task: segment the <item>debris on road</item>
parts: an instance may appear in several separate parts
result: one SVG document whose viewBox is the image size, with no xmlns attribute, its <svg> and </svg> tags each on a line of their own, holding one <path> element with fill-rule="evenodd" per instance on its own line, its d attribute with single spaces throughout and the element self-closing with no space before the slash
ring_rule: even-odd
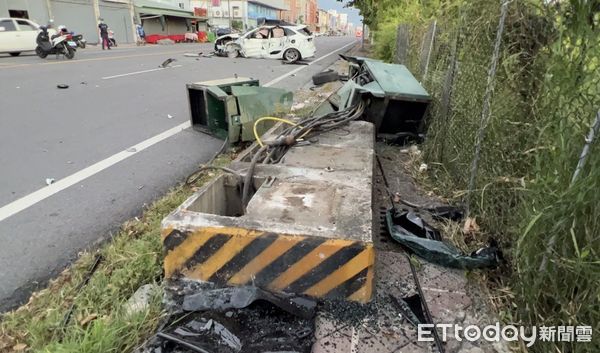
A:
<svg viewBox="0 0 600 353">
<path fill-rule="evenodd" d="M 422 303 L 422 299 L 419 294 L 414 294 L 407 297 L 402 298 L 398 298 L 392 295 L 389 295 L 390 300 L 398 311 L 400 311 L 401 315 L 411 323 L 414 327 L 418 327 L 419 324 L 422 324 L 427 322 L 423 308 Z"/>
<path fill-rule="evenodd" d="M 57 84 L 57 88 L 61 89 L 65 89 L 69 88 L 69 85 L 65 84 Z"/>
<path fill-rule="evenodd" d="M 146 284 L 138 288 L 134 293 L 127 301 L 124 306 L 125 312 L 131 315 L 141 312 L 147 309 L 149 305 L 153 295 L 158 288 L 158 286 L 154 284 Z"/>
<path fill-rule="evenodd" d="M 440 241 L 442 239 L 439 231 L 425 222 L 419 214 L 413 211 L 403 210 L 394 214 L 394 228 L 397 232 L 401 232 L 402 234 L 416 236 L 422 238 Z"/>
<path fill-rule="evenodd" d="M 330 69 L 316 74 L 312 76 L 312 80 L 314 85 L 321 85 L 325 83 L 341 80 L 339 74 L 335 71 Z"/>
<path fill-rule="evenodd" d="M 54 183 L 55 181 L 55 179 L 53 178 L 46 178 L 45 182 L 46 182 L 47 185 L 50 185 Z"/>
<path fill-rule="evenodd" d="M 295 295 L 269 292 L 260 288 L 253 286 L 242 286 L 240 287 L 231 287 L 202 291 L 186 296 L 184 299 L 182 307 L 184 311 L 193 311 L 216 310 L 222 311 L 234 308 L 239 309 L 247 307 L 254 302 L 258 300 L 266 301 L 291 314 L 307 319 L 311 319 L 315 315 L 316 305 L 315 301 L 306 297 Z"/>
<path fill-rule="evenodd" d="M 173 115 L 167 114 L 167 118 L 170 119 L 172 119 L 174 117 L 172 116 Z"/>
<path fill-rule="evenodd" d="M 155 338 L 151 340 L 141 352 L 145 353 L 182 353 L 187 352 L 220 353 L 257 352 L 286 352 L 309 353 L 313 344 L 314 322 L 291 314 L 267 302 L 259 301 L 249 307 L 240 309 L 233 309 L 222 312 L 214 311 L 205 311 L 182 315 L 171 320 L 171 325 L 157 333 Z"/>
<path fill-rule="evenodd" d="M 173 40 L 168 38 L 163 38 L 165 39 L 158 39 L 156 43 L 160 45 L 171 45 L 175 44 L 175 40 L 174 42 Z"/>
<path fill-rule="evenodd" d="M 463 219 L 465 212 L 464 208 L 455 206 L 436 206 L 438 207 L 424 208 L 422 209 L 427 212 L 436 220 L 444 220 L 444 219 L 453 221 L 457 222 Z"/>
<path fill-rule="evenodd" d="M 489 247 L 482 248 L 468 255 L 462 253 L 455 247 L 442 241 L 441 237 L 438 231 L 428 225 L 417 215 L 409 211 L 390 209 L 386 214 L 386 222 L 388 230 L 392 238 L 418 256 L 433 263 L 448 267 L 469 270 L 483 268 L 493 268 L 498 266 L 502 260 L 502 255 L 496 244 L 492 242 Z"/>
<path fill-rule="evenodd" d="M 177 61 L 177 60 L 173 58 L 169 58 L 167 59 L 160 65 L 158 66 L 162 68 L 167 68 L 171 63 Z"/>
<path fill-rule="evenodd" d="M 290 62 L 286 61 L 282 61 L 282 64 L 285 65 L 305 65 L 307 66 L 311 64 L 309 62 L 301 61 Z M 291 76 L 295 76 L 295 73 L 294 75 Z"/>
</svg>

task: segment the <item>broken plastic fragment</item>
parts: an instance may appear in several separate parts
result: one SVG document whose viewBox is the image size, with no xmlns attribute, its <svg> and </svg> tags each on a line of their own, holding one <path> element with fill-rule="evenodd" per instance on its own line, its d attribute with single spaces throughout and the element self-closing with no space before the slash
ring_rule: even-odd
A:
<svg viewBox="0 0 600 353">
<path fill-rule="evenodd" d="M 405 234 L 438 241 L 442 239 L 438 230 L 434 228 L 424 221 L 418 213 L 412 211 L 404 210 L 395 214 L 393 220 L 396 231 Z"/>
<path fill-rule="evenodd" d="M 479 227 L 477 223 L 476 222 L 475 218 L 469 217 L 468 216 L 463 227 L 463 233 L 466 234 L 471 234 L 476 233 L 479 231 Z"/>
<path fill-rule="evenodd" d="M 184 299 L 182 308 L 186 311 L 195 311 L 214 310 L 225 311 L 233 308 L 240 309 L 248 306 L 257 300 L 264 300 L 291 314 L 308 319 L 314 317 L 316 308 L 316 302 L 306 297 L 269 292 L 254 286 L 243 286 L 241 287 L 224 288 L 202 291 L 186 296 Z"/>
<path fill-rule="evenodd" d="M 47 185 L 50 185 L 54 183 L 55 181 L 55 179 L 53 178 L 46 178 L 46 180 L 45 180 Z"/>
<path fill-rule="evenodd" d="M 423 309 L 422 302 L 421 298 L 419 294 L 415 294 L 409 297 L 399 298 L 389 295 L 390 298 L 395 307 L 399 310 L 402 316 L 410 322 L 413 326 L 418 327 L 419 324 L 427 323 Z"/>
<path fill-rule="evenodd" d="M 431 233 L 432 229 L 419 217 L 412 212 L 404 210 L 398 211 L 391 209 L 386 214 L 386 221 L 389 232 L 392 238 L 418 256 L 426 260 L 443 266 L 468 270 L 480 268 L 492 268 L 498 266 L 502 258 L 502 254 L 494 242 L 488 247 L 480 249 L 469 255 L 464 254 L 451 245 L 442 241 L 438 231 L 434 229 L 435 233 Z M 437 233 L 437 239 L 431 237 Z M 419 221 L 422 222 L 422 227 L 419 227 Z"/>
</svg>

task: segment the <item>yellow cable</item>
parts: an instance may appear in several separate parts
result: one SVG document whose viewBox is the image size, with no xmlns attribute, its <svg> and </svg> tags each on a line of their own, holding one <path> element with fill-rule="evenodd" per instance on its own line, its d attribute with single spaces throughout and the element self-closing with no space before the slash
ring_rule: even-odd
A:
<svg viewBox="0 0 600 353">
<path fill-rule="evenodd" d="M 253 126 L 253 130 L 254 136 L 258 144 L 262 147 L 265 146 L 258 135 L 257 128 L 258 123 L 262 121 L 267 120 L 276 121 L 286 123 L 293 126 L 297 126 L 299 125 L 289 120 L 276 117 L 263 117 L 256 120 Z"/>
</svg>

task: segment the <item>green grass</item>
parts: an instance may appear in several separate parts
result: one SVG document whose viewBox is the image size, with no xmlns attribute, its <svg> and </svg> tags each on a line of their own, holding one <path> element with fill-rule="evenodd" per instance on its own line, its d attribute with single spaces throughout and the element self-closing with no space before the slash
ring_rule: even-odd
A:
<svg viewBox="0 0 600 353">
<path fill-rule="evenodd" d="M 162 274 L 162 245 L 160 239 L 160 221 L 177 207 L 200 186 L 212 178 L 215 173 L 207 172 L 193 185 L 179 185 L 148 207 L 140 218 L 126 222 L 112 240 L 93 253 L 85 253 L 71 266 L 50 283 L 47 288 L 34 294 L 28 303 L 15 311 L 3 315 L 0 324 L 0 352 L 10 352 L 21 348 L 28 352 L 74 352 L 87 353 L 130 352 L 153 333 L 162 315 L 162 289 L 160 285 Z M 127 312 L 125 304 L 135 291 L 144 284 L 156 284 L 157 290 L 153 292 L 149 305 L 143 310 L 133 313 Z M 102 260 L 87 284 L 78 291 L 77 287 L 81 284 L 98 254 L 102 256 Z M 72 304 L 74 309 L 69 323 L 63 327 L 63 320 Z M 226 156 L 220 156 L 213 164 L 226 165 L 230 159 Z M 82 320 L 93 314 L 95 319 L 86 324 Z"/>
</svg>

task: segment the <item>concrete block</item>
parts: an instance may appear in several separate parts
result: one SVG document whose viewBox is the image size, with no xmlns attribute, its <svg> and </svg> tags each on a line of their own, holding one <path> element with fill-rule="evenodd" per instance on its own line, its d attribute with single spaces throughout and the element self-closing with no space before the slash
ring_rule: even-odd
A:
<svg viewBox="0 0 600 353">
<path fill-rule="evenodd" d="M 321 135 L 308 145 L 290 148 L 282 163 L 275 165 L 257 165 L 253 177 L 255 192 L 243 213 L 240 192 L 240 180 L 232 175 L 222 175 L 200 189 L 162 222 L 162 237 L 165 254 L 164 268 L 166 277 L 172 279 L 181 277 L 214 283 L 219 286 L 254 284 L 271 290 L 319 297 L 340 298 L 362 302 L 370 300 L 372 293 L 375 254 L 372 243 L 372 184 L 374 141 L 373 125 L 366 122 L 352 122 L 348 126 Z M 229 166 L 243 174 L 248 166 L 247 155 Z"/>
</svg>

